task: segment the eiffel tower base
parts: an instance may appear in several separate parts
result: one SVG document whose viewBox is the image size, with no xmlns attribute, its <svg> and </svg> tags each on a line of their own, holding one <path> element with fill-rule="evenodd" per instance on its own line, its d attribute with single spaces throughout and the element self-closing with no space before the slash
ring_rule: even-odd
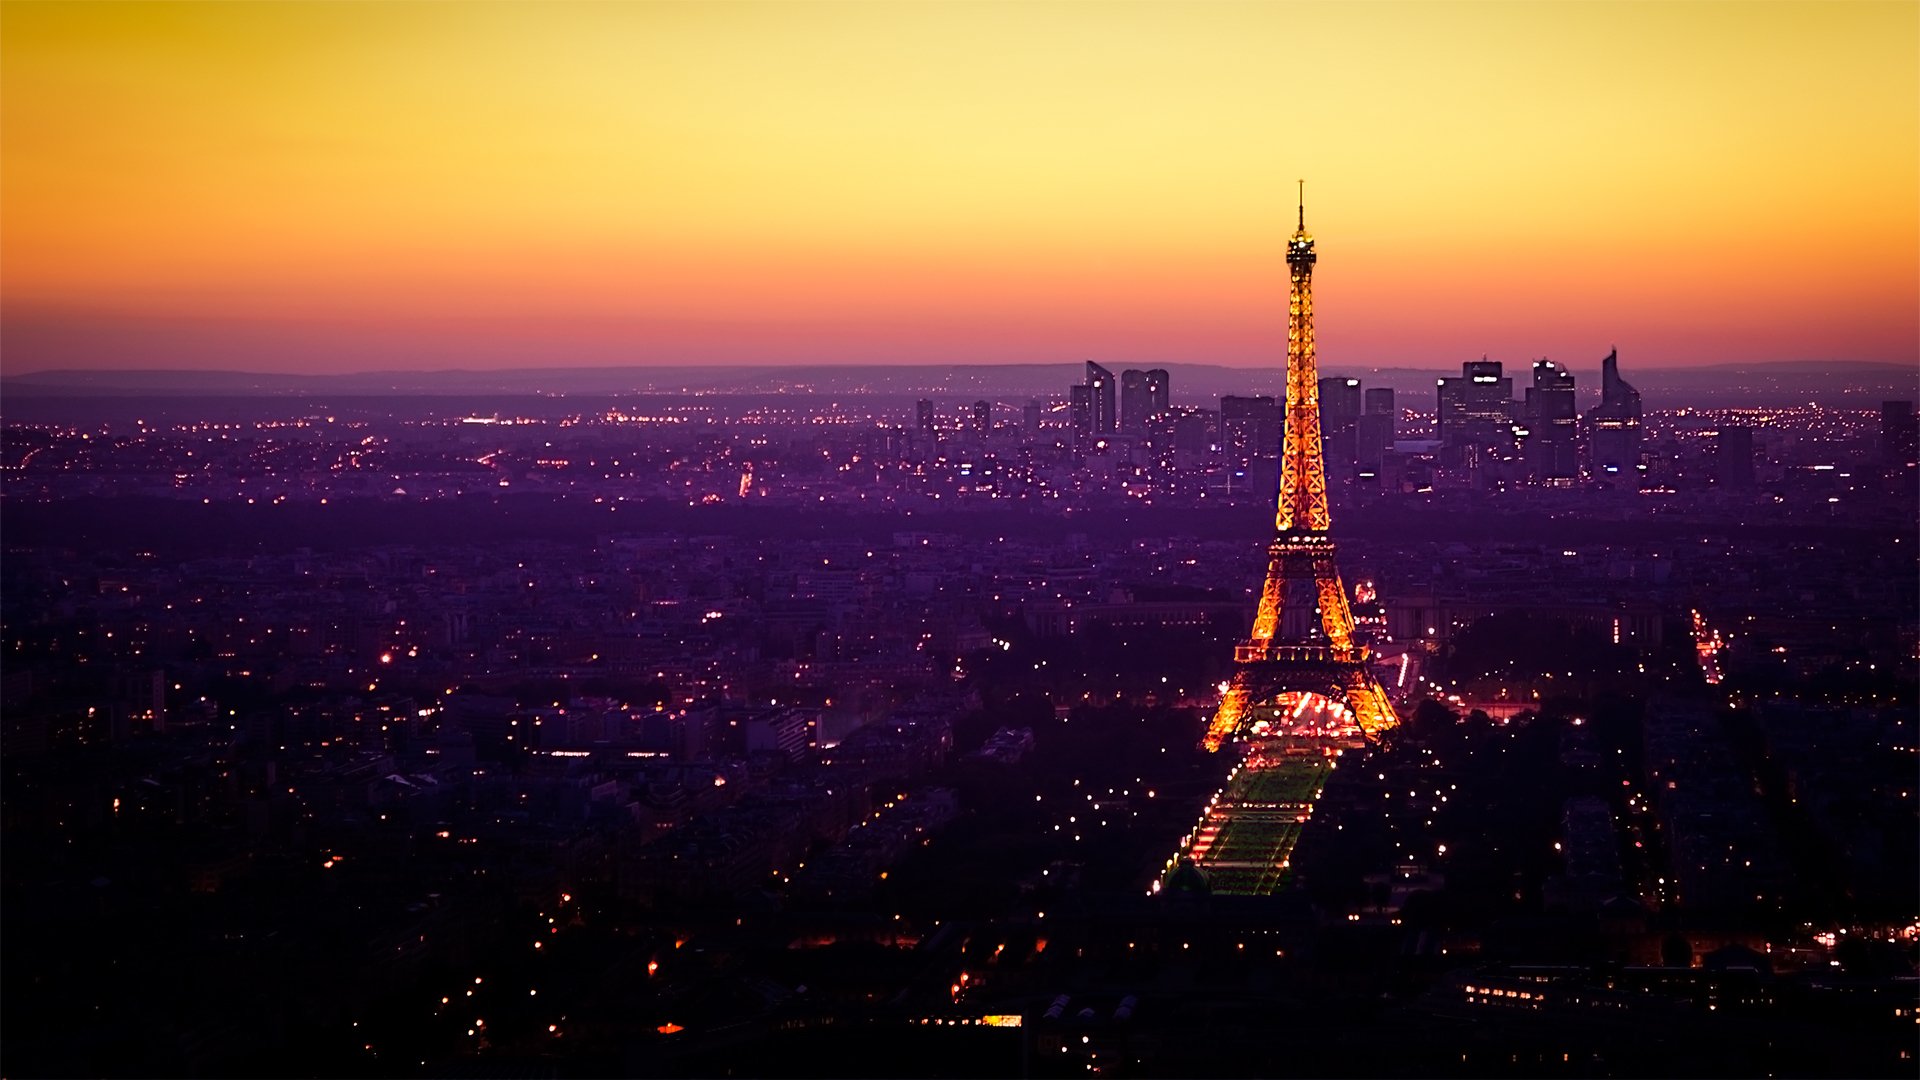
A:
<svg viewBox="0 0 1920 1080">
<path fill-rule="evenodd" d="M 1204 739 L 1207 750 L 1216 750 L 1227 741 L 1252 729 L 1260 721 L 1278 722 L 1285 719 L 1284 695 L 1311 692 L 1341 703 L 1352 713 L 1354 725 L 1369 739 L 1375 739 L 1398 722 L 1385 690 L 1364 660 L 1340 659 L 1331 655 L 1335 650 L 1321 648 L 1276 646 L 1270 651 L 1297 650 L 1310 655 L 1240 664 Z"/>
</svg>

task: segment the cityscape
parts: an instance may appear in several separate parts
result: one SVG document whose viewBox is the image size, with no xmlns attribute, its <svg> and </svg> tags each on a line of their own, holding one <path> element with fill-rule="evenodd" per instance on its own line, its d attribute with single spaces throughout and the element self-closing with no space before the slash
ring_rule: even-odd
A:
<svg viewBox="0 0 1920 1080">
<path fill-rule="evenodd" d="M 1712 409 L 1641 400 L 1609 352 L 1599 395 L 1547 360 L 1521 399 L 1497 362 L 1473 360 L 1419 404 L 1339 375 L 1316 380 L 1341 598 L 1398 723 L 1369 739 L 1340 693 L 1285 694 L 1254 737 L 1203 749 L 1260 595 L 1286 415 L 1273 394 L 1181 403 L 1177 369 L 1085 373 L 1043 399 L 981 400 L 802 395 L 577 398 L 11 396 L 4 435 L 8 940 L 12 1055 L 26 1072 L 283 1072 L 289 1046 L 318 1074 L 433 1075 L 470 1060 L 589 1073 L 763 1071 L 803 1053 L 823 1072 L 896 1071 L 936 1049 L 948 1075 L 1263 1071 L 1274 1062 L 1246 1010 L 1305 1013 L 1351 1036 L 1419 1029 L 1418 1046 L 1380 1042 L 1356 1072 L 1653 1074 L 1675 1066 L 1742 1072 L 1818 1048 L 1852 1075 L 1909 1070 L 1914 922 L 1914 419 L 1910 398 L 1872 408 L 1758 404 Z M 1220 1033 L 1200 1063 L 1183 1033 L 1198 1022 Z"/>
<path fill-rule="evenodd" d="M 1368 263 L 1387 237 L 1303 155 L 1240 256 L 1261 337 L 1180 337 L 1175 316 L 1116 300 L 1114 334 L 997 309 L 957 331 L 930 313 L 871 355 L 856 334 L 786 351 L 769 334 L 793 296 L 842 303 L 837 269 L 783 275 L 761 325 L 695 316 L 625 345 L 625 319 L 551 307 L 540 264 L 593 300 L 594 280 L 554 246 L 516 277 L 536 299 L 463 296 L 473 321 L 447 320 L 412 245 L 337 280 L 309 266 L 276 270 L 342 315 L 325 325 L 254 290 L 242 233 L 144 279 L 149 248 L 112 245 L 60 199 L 122 130 L 41 126 L 75 71 L 147 71 L 160 115 L 206 91 L 155 58 L 216 57 L 239 81 L 271 79 L 223 50 L 299 28 L 405 94 L 355 33 L 427 26 L 477 56 L 530 58 L 542 33 L 580 48 L 600 30 L 691 42 L 807 42 L 859 70 L 883 25 L 933 63 L 946 36 L 1073 29 L 1119 57 L 1148 37 L 1226 20 L 1318 25 L 1300 5 L 862 8 L 839 5 L 213 6 L 5 4 L 9 234 L 0 327 L 0 1070 L 11 1076 L 1909 1077 L 1920 1049 L 1920 383 L 1912 290 L 1875 291 L 1841 346 L 1803 309 L 1761 305 L 1739 329 L 1703 290 L 1698 327 L 1571 306 L 1477 324 L 1392 312 Z M 1762 39 L 1815 25 L 1853 42 L 1920 27 L 1911 6 L 1730 6 Z M 704 263 L 666 245 L 660 286 L 691 313 Z M 1619 29 L 1694 16 L 1678 6 L 1545 15 Z M 280 133 L 247 150 L 332 167 L 344 152 Z M 502 105 L 496 122 L 559 169 L 570 152 Z M 1784 228 L 1766 238 L 1777 275 L 1802 273 L 1803 241 Z M 261 210 L 287 253 L 342 252 Z M 1487 6 L 1374 7 L 1402 18 L 1493 18 Z M 704 225 L 749 292 L 763 269 Z M 1044 147 L 981 135 L 978 161 Z M 508 206 L 444 190 L 448 216 Z M 869 102 L 799 129 L 829 137 Z M 1920 79 L 1920 53 L 1876 63 Z M 1920 177 L 1920 126 L 1898 167 Z M 1036 275 L 1062 273 L 1033 233 Z M 672 77 L 703 80 L 719 51 Z"/>
</svg>

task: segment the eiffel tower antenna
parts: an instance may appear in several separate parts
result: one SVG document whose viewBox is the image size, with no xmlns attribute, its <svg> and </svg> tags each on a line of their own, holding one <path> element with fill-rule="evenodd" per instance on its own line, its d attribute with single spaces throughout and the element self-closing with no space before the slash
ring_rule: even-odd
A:
<svg viewBox="0 0 1920 1080">
<path fill-rule="evenodd" d="M 1304 179 L 1297 181 L 1299 188 L 1299 208 L 1298 229 L 1304 233 Z"/>
</svg>

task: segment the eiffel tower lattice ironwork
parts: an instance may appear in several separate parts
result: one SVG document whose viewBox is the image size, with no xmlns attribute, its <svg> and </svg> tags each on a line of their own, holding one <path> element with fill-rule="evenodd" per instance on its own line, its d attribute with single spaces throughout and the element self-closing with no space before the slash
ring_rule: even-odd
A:
<svg viewBox="0 0 1920 1080">
<path fill-rule="evenodd" d="M 1211 750 L 1263 720 L 1279 720 L 1284 696 L 1312 691 L 1345 703 L 1360 731 L 1372 737 L 1398 723 L 1392 706 L 1371 668 L 1371 648 L 1355 639 L 1354 622 L 1335 559 L 1322 448 L 1312 310 L 1311 278 L 1316 259 L 1313 238 L 1305 231 L 1303 196 L 1298 227 L 1288 243 L 1290 289 L 1287 385 L 1276 523 L 1263 590 L 1249 638 L 1236 648 L 1236 668 L 1204 741 Z"/>
</svg>

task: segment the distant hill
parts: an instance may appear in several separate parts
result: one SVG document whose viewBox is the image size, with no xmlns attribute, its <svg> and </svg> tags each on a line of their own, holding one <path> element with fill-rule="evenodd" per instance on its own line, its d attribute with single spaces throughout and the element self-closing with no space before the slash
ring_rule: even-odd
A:
<svg viewBox="0 0 1920 1080">
<path fill-rule="evenodd" d="M 893 396 L 978 397 L 1018 404 L 1030 398 L 1057 398 L 1083 377 L 1081 363 L 1009 365 L 877 366 L 845 365 L 672 367 L 589 367 L 503 370 L 381 371 L 346 374 L 307 374 L 174 370 L 59 370 L 0 377 L 0 397 L 312 396 L 316 395 L 419 396 L 689 394 L 879 394 Z M 1920 397 L 1920 369 L 1896 364 L 1837 361 L 1638 368 L 1625 355 L 1621 373 L 1640 390 L 1648 404 L 1759 405 L 1805 402 L 1876 404 L 1880 399 Z M 1193 364 L 1167 364 L 1175 404 L 1203 404 L 1225 394 L 1283 393 L 1282 369 Z M 1459 368 L 1359 368 L 1325 365 L 1324 376 L 1359 378 L 1367 387 L 1392 386 L 1406 406 L 1430 406 L 1436 380 Z M 1583 401 L 1598 394 L 1598 368 L 1574 371 Z M 1509 365 L 1518 396 L 1528 377 L 1526 364 Z"/>
</svg>

